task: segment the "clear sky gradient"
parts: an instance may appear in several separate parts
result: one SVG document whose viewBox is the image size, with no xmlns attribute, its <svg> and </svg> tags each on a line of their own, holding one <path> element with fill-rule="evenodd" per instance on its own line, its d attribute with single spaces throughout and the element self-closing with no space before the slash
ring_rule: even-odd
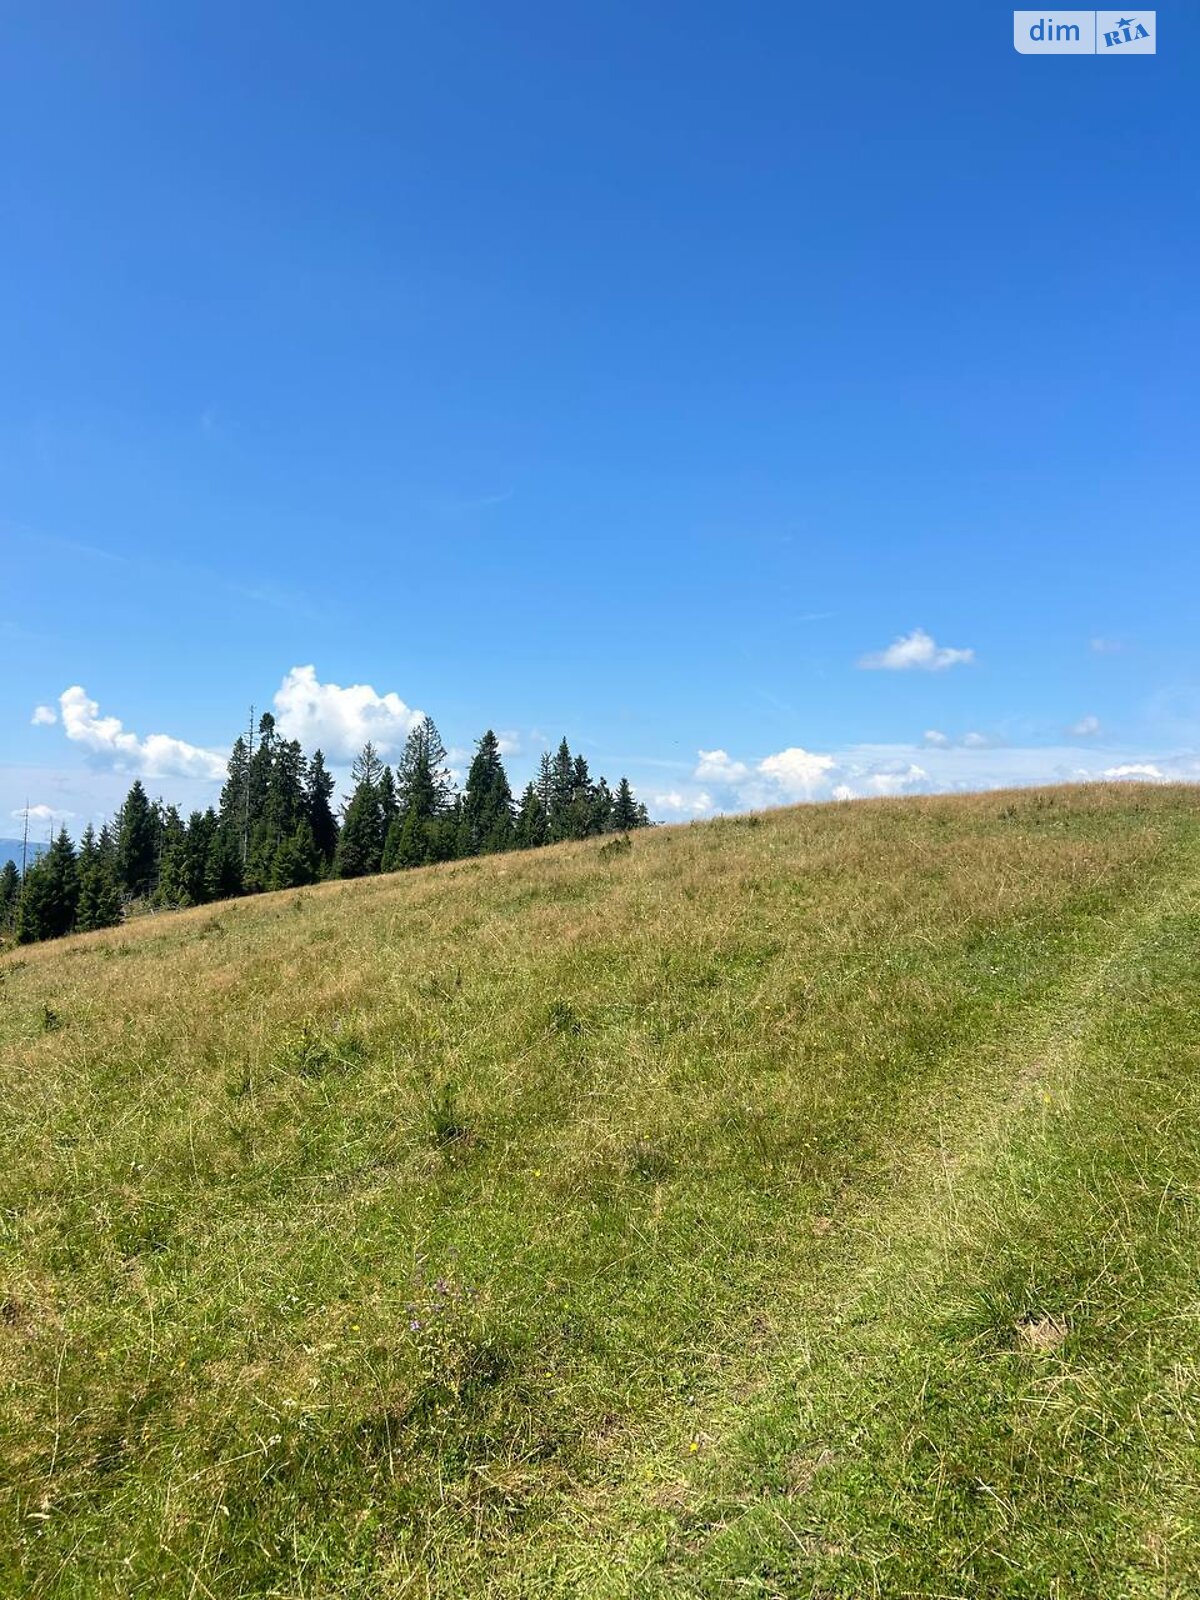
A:
<svg viewBox="0 0 1200 1600">
<path fill-rule="evenodd" d="M 417 707 L 462 751 L 489 725 L 504 733 L 517 783 L 561 733 L 612 779 L 625 771 L 661 819 L 794 799 L 1062 778 L 1132 768 L 1200 775 L 1198 47 L 1196 7 L 1158 9 L 1158 55 L 1127 60 L 1016 55 L 1010 10 L 997 5 L 568 4 L 71 4 L 41 0 L 0 20 L 0 835 L 25 803 L 81 821 L 110 812 L 135 771 L 168 800 L 200 803 L 252 700 L 343 764 L 364 730 L 395 746 Z"/>
</svg>

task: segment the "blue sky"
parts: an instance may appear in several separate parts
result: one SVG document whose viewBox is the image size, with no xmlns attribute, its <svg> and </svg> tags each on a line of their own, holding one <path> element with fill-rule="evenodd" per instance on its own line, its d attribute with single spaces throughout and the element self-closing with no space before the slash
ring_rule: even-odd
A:
<svg viewBox="0 0 1200 1600">
<path fill-rule="evenodd" d="M 1019 56 L 1000 5 L 810 7 L 657 3 L 311 7 L 217 4 L 41 4 L 7 9 L 0 52 L 0 374 L 0 834 L 25 802 L 80 823 L 111 810 L 136 770 L 165 798 L 197 804 L 252 701 L 343 763 L 364 729 L 395 745 L 418 708 L 461 750 L 490 725 L 504 732 L 515 781 L 562 732 L 612 779 L 624 770 L 662 819 L 795 799 L 1054 779 L 1129 768 L 1200 775 L 1198 397 L 1197 12 L 1160 8 L 1158 55 L 1126 60 Z"/>
</svg>

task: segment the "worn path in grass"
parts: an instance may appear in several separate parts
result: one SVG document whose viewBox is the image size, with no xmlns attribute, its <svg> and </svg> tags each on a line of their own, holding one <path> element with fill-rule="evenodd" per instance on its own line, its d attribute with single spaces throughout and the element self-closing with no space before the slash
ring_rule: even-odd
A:
<svg viewBox="0 0 1200 1600">
<path fill-rule="evenodd" d="M 114 1596 L 294 1600 L 617 1600 L 678 1596 L 1171 1597 L 1200 1593 L 1196 1580 L 1197 1164 L 1197 820 L 1192 792 L 1114 787 L 819 808 L 654 833 L 616 855 L 587 844 L 209 908 L 0 961 L 0 1594 L 66 1600 Z"/>
<path fill-rule="evenodd" d="M 1200 852 L 1193 843 L 1172 876 L 1120 910 L 1043 1004 L 1023 1016 L 989 1061 L 962 1059 L 960 1075 L 925 1107 L 926 1130 L 891 1152 L 892 1198 L 845 1196 L 842 1215 L 818 1221 L 824 1239 L 798 1294 L 787 1296 L 787 1329 L 765 1361 L 750 1362 L 712 1408 L 695 1414 L 686 1446 L 677 1435 L 634 1461 L 611 1502 L 569 1514 L 506 1592 L 619 1596 L 921 1597 L 925 1600 L 1153 1596 L 1174 1600 L 1200 1595 L 1200 1278 Z"/>
</svg>

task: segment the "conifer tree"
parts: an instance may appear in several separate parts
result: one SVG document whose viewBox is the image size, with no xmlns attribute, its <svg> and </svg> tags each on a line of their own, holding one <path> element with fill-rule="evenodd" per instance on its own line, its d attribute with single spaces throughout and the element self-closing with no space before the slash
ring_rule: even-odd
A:
<svg viewBox="0 0 1200 1600">
<path fill-rule="evenodd" d="M 280 845 L 273 857 L 269 887 L 276 890 L 302 886 L 315 882 L 318 875 L 317 851 L 308 818 L 302 818 L 294 830 Z"/>
<path fill-rule="evenodd" d="M 540 757 L 538 774 L 535 784 L 536 790 L 548 827 L 554 799 L 554 759 L 547 750 Z"/>
<path fill-rule="evenodd" d="M 210 899 L 207 870 L 211 850 L 218 831 L 218 818 L 211 807 L 204 812 L 192 811 L 187 824 L 183 858 L 182 883 L 190 904 L 199 905 Z"/>
<path fill-rule="evenodd" d="M 588 831 L 589 835 L 598 835 L 610 831 L 612 827 L 613 796 L 605 779 L 602 775 L 591 788 L 589 799 L 589 808 Z"/>
<path fill-rule="evenodd" d="M 102 850 L 90 822 L 81 839 L 78 861 L 79 891 L 75 926 L 78 931 L 88 931 L 118 925 L 121 920 L 121 904 L 110 857 Z"/>
<path fill-rule="evenodd" d="M 160 832 L 160 848 L 155 899 L 158 904 L 169 907 L 185 907 L 193 903 L 187 891 L 186 876 L 186 829 L 176 807 L 170 806 L 162 813 Z"/>
<path fill-rule="evenodd" d="M 124 896 L 137 898 L 151 895 L 156 884 L 160 827 L 158 813 L 147 797 L 139 778 L 133 784 L 120 811 L 117 823 L 117 879 Z"/>
<path fill-rule="evenodd" d="M 79 877 L 75 850 L 64 825 L 45 854 L 26 872 L 17 909 L 16 936 L 19 944 L 60 937 L 70 932 L 75 925 L 79 895 Z"/>
<path fill-rule="evenodd" d="M 355 787 L 365 782 L 375 787 L 381 778 L 383 763 L 373 743 L 369 739 L 352 764 L 351 777 Z"/>
<path fill-rule="evenodd" d="M 250 814 L 249 773 L 250 753 L 245 739 L 239 734 L 233 745 L 227 769 L 227 778 L 220 795 L 218 815 L 220 827 L 227 840 L 225 854 L 235 847 L 239 866 L 239 886 L 236 892 L 240 893 L 241 872 L 248 853 Z"/>
<path fill-rule="evenodd" d="M 446 768 L 447 753 L 432 719 L 426 717 L 411 730 L 397 771 L 396 784 L 398 811 L 390 826 L 385 847 L 385 856 L 389 870 L 445 859 L 453 854 L 456 827 L 448 815 L 451 810 L 449 773 Z"/>
<path fill-rule="evenodd" d="M 369 741 L 351 769 L 356 785 L 345 812 L 337 850 L 336 871 L 340 878 L 353 878 L 379 873 L 383 865 L 385 846 L 382 801 L 379 786 L 384 766 Z"/>
<path fill-rule="evenodd" d="M 626 777 L 622 776 L 612 803 L 611 826 L 614 830 L 622 832 L 628 831 L 638 826 L 637 817 L 637 806 L 630 786 Z"/>
<path fill-rule="evenodd" d="M 523 792 L 514 830 L 514 840 L 518 849 L 537 848 L 547 843 L 548 827 L 546 812 L 537 783 L 531 781 Z"/>
<path fill-rule="evenodd" d="M 265 714 L 263 736 L 251 766 L 251 804 L 256 808 L 250 830 L 250 840 L 245 875 L 245 887 L 253 891 L 268 888 L 274 880 L 273 863 L 275 854 L 295 831 L 303 813 L 305 798 L 305 763 L 299 742 L 280 739 L 274 731 L 274 719 Z"/>
<path fill-rule="evenodd" d="M 575 766 L 565 736 L 561 741 L 551 764 L 551 784 L 548 804 L 549 834 L 551 840 L 556 841 L 571 837 L 570 811 L 575 792 Z"/>
<path fill-rule="evenodd" d="M 206 851 L 204 866 L 204 896 L 206 901 L 224 900 L 240 896 L 243 892 L 242 860 L 238 834 L 219 820 Z"/>
<path fill-rule="evenodd" d="M 8 859 L 0 871 L 0 929 L 7 930 L 11 929 L 15 920 L 17 902 L 20 891 L 20 875 L 14 860 Z"/>
<path fill-rule="evenodd" d="M 326 768 L 322 751 L 318 748 L 309 764 L 305 803 L 305 814 L 311 830 L 319 864 L 320 875 L 325 876 L 331 868 L 336 853 L 338 838 L 338 826 L 330 803 L 335 787 L 334 779 Z"/>
<path fill-rule="evenodd" d="M 513 841 L 512 795 L 495 734 L 490 728 L 481 738 L 469 771 L 462 806 L 462 826 L 458 831 L 458 855 L 471 855 L 508 849 Z"/>
<path fill-rule="evenodd" d="M 384 765 L 379 780 L 378 787 L 382 825 L 385 837 L 388 830 L 399 811 L 399 806 L 394 775 L 390 766 Z"/>
</svg>

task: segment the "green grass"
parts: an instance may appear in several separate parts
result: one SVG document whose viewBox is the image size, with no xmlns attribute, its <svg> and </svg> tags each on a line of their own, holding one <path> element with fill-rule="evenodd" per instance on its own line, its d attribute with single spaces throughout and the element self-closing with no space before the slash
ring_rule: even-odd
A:
<svg viewBox="0 0 1200 1600">
<path fill-rule="evenodd" d="M 0 961 L 0 1594 L 60 1596 L 447 1596 L 1180 1597 L 1200 1594 L 1200 1044 L 1200 806 L 1191 790 L 1094 788 L 812 808 L 639 835 L 628 853 L 589 843 L 223 905 L 20 952 Z"/>
</svg>

